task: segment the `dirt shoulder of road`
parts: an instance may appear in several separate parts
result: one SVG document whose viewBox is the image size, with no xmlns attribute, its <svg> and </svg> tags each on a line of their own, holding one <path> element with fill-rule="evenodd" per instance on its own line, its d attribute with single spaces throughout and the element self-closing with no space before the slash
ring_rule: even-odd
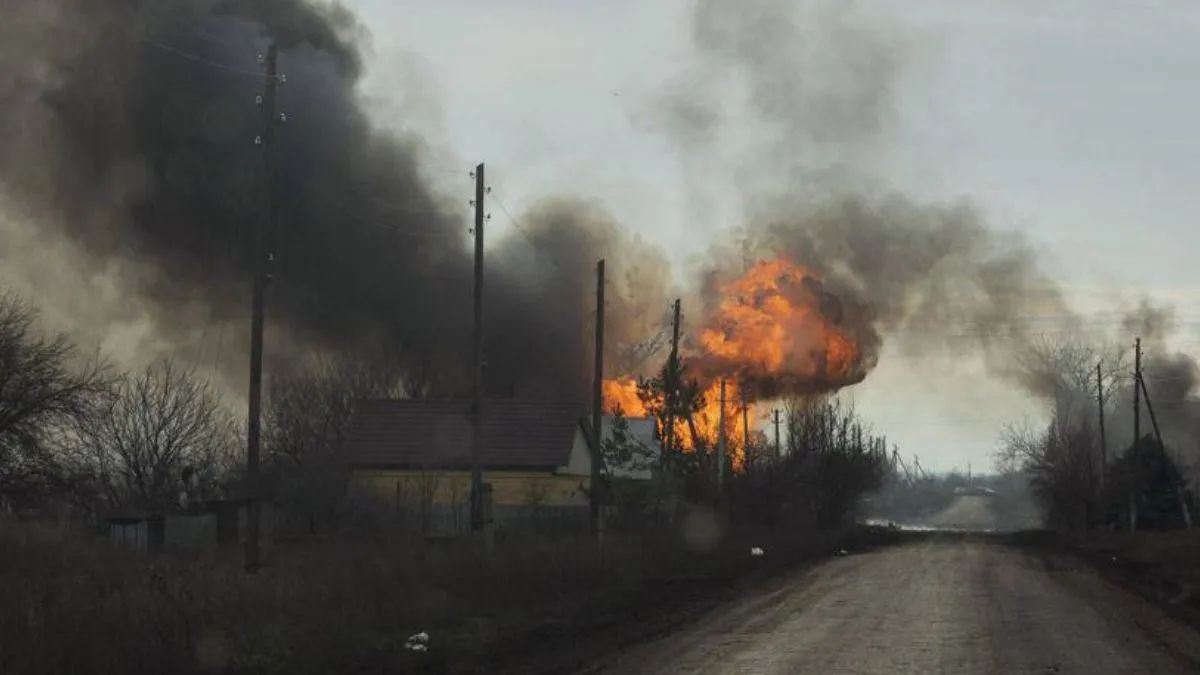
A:
<svg viewBox="0 0 1200 675">
<path fill-rule="evenodd" d="M 604 673 L 631 675 L 669 672 L 712 675 L 734 672 L 783 674 L 790 673 L 994 672 L 1189 673 L 1200 667 L 1200 634 L 1136 594 L 1105 579 L 1087 563 L 1055 550 L 1009 546 L 1000 536 L 978 533 L 939 533 L 920 541 L 829 561 L 751 590 L 690 626 L 621 655 Z"/>
<path fill-rule="evenodd" d="M 810 533 L 803 539 L 773 543 L 760 558 L 747 555 L 697 574 L 693 572 L 658 577 L 582 605 L 569 612 L 544 616 L 536 623 L 505 632 L 510 636 L 503 648 L 489 653 L 487 672 L 543 674 L 598 671 L 624 650 L 680 629 L 735 599 L 769 586 L 774 581 L 838 555 L 839 551 L 858 553 L 923 537 L 927 533 L 910 533 L 876 527 L 858 526 L 835 532 Z"/>
<path fill-rule="evenodd" d="M 1103 576 L 1160 607 L 1175 620 L 1200 630 L 1200 531 L 1144 532 L 1094 532 L 1083 534 L 1063 534 L 1045 531 L 1030 531 L 1004 535 L 1008 543 L 1048 553 L 1066 554 L 1086 562 Z"/>
</svg>

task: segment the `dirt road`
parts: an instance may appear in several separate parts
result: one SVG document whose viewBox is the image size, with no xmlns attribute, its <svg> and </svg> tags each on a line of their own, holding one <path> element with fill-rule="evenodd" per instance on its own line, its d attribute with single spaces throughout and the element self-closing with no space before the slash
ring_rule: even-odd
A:
<svg viewBox="0 0 1200 675">
<path fill-rule="evenodd" d="M 983 535 L 944 535 L 872 552 L 833 559 L 813 569 L 788 577 L 709 615 L 681 631 L 627 651 L 601 673 L 1151 673 L 1158 674 L 1200 672 L 1200 634 L 1169 619 L 1160 609 L 1109 583 L 1079 562 L 1028 552 Z"/>
</svg>

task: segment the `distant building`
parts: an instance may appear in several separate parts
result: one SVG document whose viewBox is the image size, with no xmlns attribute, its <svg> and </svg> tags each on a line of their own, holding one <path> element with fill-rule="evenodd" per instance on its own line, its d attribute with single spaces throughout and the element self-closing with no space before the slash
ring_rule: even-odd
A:
<svg viewBox="0 0 1200 675">
<path fill-rule="evenodd" d="M 473 429 L 472 402 L 464 400 L 425 399 L 360 401 L 351 424 L 345 455 L 350 471 L 350 493 L 353 503 L 370 506 L 385 517 L 391 517 L 430 535 L 456 534 L 468 530 Z M 580 405 L 567 402 L 551 402 L 523 399 L 495 399 L 486 402 L 482 463 L 485 483 L 491 486 L 492 519 L 498 529 L 519 527 L 534 519 L 568 527 L 587 526 L 592 453 Z"/>
<path fill-rule="evenodd" d="M 643 527 L 649 519 L 659 521 L 672 519 L 677 511 L 681 494 L 678 476 L 664 470 L 662 462 L 662 446 L 657 434 L 655 420 L 650 417 L 623 417 L 624 429 L 623 438 L 616 435 L 617 418 L 608 415 L 602 419 L 602 430 L 605 443 L 606 526 L 613 528 Z"/>
<path fill-rule="evenodd" d="M 640 448 L 639 456 L 635 461 L 622 465 L 605 467 L 605 472 L 613 478 L 646 481 L 653 479 L 655 475 L 655 469 L 661 456 L 661 444 L 657 436 L 655 420 L 651 417 L 624 417 L 628 427 L 628 441 L 635 443 Z M 609 440 L 613 438 L 613 431 L 616 418 L 612 416 L 603 416 L 602 421 L 603 438 Z"/>
</svg>

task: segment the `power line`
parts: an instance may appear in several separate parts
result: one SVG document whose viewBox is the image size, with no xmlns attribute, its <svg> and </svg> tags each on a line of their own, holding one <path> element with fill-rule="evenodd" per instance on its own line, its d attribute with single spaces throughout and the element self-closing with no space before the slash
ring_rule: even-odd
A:
<svg viewBox="0 0 1200 675">
<path fill-rule="evenodd" d="M 189 36 L 201 39 L 213 44 L 229 45 L 229 40 L 211 33 L 203 26 L 203 18 L 184 16 L 178 17 L 162 17 L 162 23 L 155 24 L 154 28 L 157 32 L 176 31 L 186 31 Z M 136 12 L 129 15 L 130 22 L 135 21 L 137 17 Z"/>
<path fill-rule="evenodd" d="M 548 262 L 560 272 L 565 272 L 561 266 L 547 253 L 538 247 L 536 239 L 526 230 L 524 225 L 515 217 L 512 215 L 498 195 L 493 192 L 492 197 L 517 231 L 532 247 L 533 253 Z"/>
<path fill-rule="evenodd" d="M 460 234 L 450 230 L 440 231 L 431 230 L 427 231 L 407 230 L 394 225 L 390 225 L 360 214 L 348 208 L 332 203 L 336 211 L 361 223 L 387 232 L 394 236 L 421 239 L 432 238 L 456 238 Z"/>
<path fill-rule="evenodd" d="M 453 238 L 461 235 L 453 230 L 408 230 L 392 225 L 381 222 L 371 217 L 366 216 L 351 208 L 326 191 L 325 204 L 342 214 L 350 217 L 364 224 L 388 231 L 397 236 L 415 238 Z M 441 211 L 412 209 L 409 213 L 414 214 L 424 213 L 441 217 L 445 217 L 446 213 Z M 312 181 L 295 176 L 291 177 L 302 183 L 316 184 L 316 180 Z"/>
<path fill-rule="evenodd" d="M 230 73 L 257 79 L 262 77 L 262 73 L 243 69 L 217 62 L 183 50 L 155 39 L 144 38 L 140 41 L 192 62 Z"/>
<path fill-rule="evenodd" d="M 369 188 L 361 188 L 353 193 L 359 197 L 364 198 L 394 213 L 418 216 L 435 216 L 442 218 L 448 216 L 450 210 L 440 210 L 434 207 L 417 207 L 395 203 L 379 198 Z M 331 194 L 326 183 L 317 178 L 310 178 L 295 174 L 288 174 L 289 179 L 318 190 L 327 195 Z"/>
<path fill-rule="evenodd" d="M 1152 383 L 1182 381 L 1190 381 L 1200 379 L 1191 375 L 1183 376 L 1146 377 L 1144 374 L 1143 379 Z"/>
<path fill-rule="evenodd" d="M 437 231 L 426 231 L 406 230 L 374 220 L 348 210 L 339 209 L 343 214 L 352 218 L 363 224 L 388 232 L 391 236 L 416 239 L 447 239 L 460 238 L 461 234 L 451 230 Z"/>
<path fill-rule="evenodd" d="M 498 194 L 494 194 L 493 198 L 499 206 L 511 223 L 531 244 L 536 242 L 532 236 L 525 230 L 523 224 L 520 223 L 516 217 L 514 217 L 501 200 Z"/>
</svg>

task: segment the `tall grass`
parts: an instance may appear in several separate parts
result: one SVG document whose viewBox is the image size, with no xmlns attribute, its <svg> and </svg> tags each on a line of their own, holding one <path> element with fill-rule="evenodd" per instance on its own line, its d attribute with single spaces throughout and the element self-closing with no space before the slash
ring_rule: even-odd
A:
<svg viewBox="0 0 1200 675">
<path fill-rule="evenodd" d="M 433 543 L 408 538 L 377 535 L 313 539 L 275 548 L 269 565 L 255 576 L 243 573 L 238 550 L 213 551 L 202 555 L 146 554 L 121 549 L 92 534 L 39 524 L 0 521 L 0 673 L 373 673 L 426 672 L 480 672 L 495 654 L 518 652 L 548 624 L 578 621 L 582 611 L 620 621 L 631 607 L 650 602 L 645 589 L 674 579 L 733 577 L 755 571 L 747 549 L 751 543 L 794 557 L 829 550 L 832 535 L 727 534 L 714 546 L 700 551 L 673 529 L 609 535 L 601 550 L 589 538 L 545 540 L 530 536 L 500 542 L 489 556 L 468 540 Z M 408 635 L 427 630 L 432 637 L 428 652 L 413 652 L 403 647 Z"/>
</svg>

